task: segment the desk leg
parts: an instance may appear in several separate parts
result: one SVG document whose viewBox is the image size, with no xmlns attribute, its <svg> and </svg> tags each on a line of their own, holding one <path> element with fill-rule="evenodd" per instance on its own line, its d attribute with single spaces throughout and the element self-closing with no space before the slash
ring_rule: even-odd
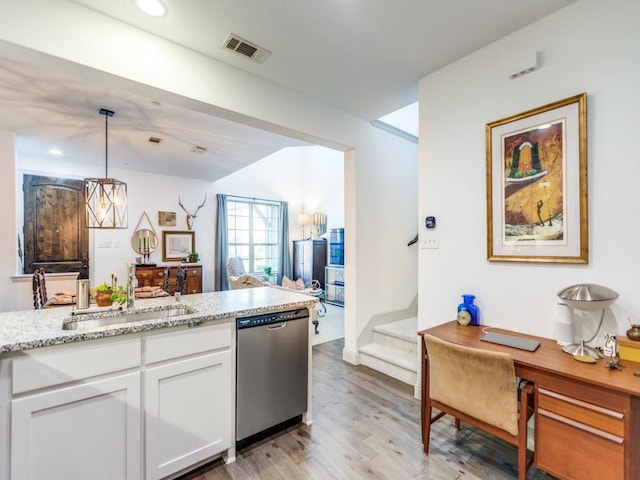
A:
<svg viewBox="0 0 640 480">
<path fill-rule="evenodd" d="M 429 439 L 431 420 L 430 418 L 431 414 L 430 403 L 428 399 L 428 384 L 429 380 L 428 369 L 428 363 L 426 347 L 426 343 L 423 336 L 421 338 L 422 351 L 421 358 L 422 359 L 421 366 L 421 427 L 422 433 L 423 453 L 428 454 Z"/>
</svg>

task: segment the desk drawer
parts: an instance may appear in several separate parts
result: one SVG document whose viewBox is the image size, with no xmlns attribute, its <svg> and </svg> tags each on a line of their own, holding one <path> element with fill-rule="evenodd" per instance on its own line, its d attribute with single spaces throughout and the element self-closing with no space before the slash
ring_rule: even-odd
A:
<svg viewBox="0 0 640 480">
<path fill-rule="evenodd" d="M 624 478 L 624 458 L 625 450 L 624 431 L 624 413 L 603 407 L 546 389 L 538 387 L 537 392 L 536 423 L 535 433 L 536 437 L 536 463 L 538 468 L 561 478 L 587 480 L 591 479 L 598 480 L 605 478 Z"/>
<path fill-rule="evenodd" d="M 602 407 L 586 402 L 542 388 L 538 388 L 538 401 L 537 405 L 538 409 L 547 411 L 561 416 L 567 419 L 601 431 L 606 432 L 619 437 L 624 437 L 624 413 Z"/>
<path fill-rule="evenodd" d="M 599 480 L 608 479 L 624 479 L 624 445 L 621 438 L 606 438 L 597 433 L 593 433 L 582 429 L 584 425 L 567 423 L 567 419 L 544 410 L 538 409 L 536 417 L 535 430 L 536 467 L 561 479 Z"/>
</svg>

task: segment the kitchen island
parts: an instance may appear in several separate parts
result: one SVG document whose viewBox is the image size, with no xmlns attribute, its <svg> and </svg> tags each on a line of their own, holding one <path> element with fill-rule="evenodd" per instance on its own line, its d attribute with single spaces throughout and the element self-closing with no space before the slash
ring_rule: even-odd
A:
<svg viewBox="0 0 640 480">
<path fill-rule="evenodd" d="M 88 328 L 65 324 L 92 317 L 104 317 L 104 311 L 72 315 L 72 307 L 0 313 L 0 478 L 15 479 L 55 478 L 76 479 L 151 479 L 172 478 L 218 456 L 231 463 L 235 457 L 235 357 L 236 343 L 235 318 L 301 308 L 311 308 L 317 299 L 298 293 L 263 287 L 183 296 L 180 304 L 172 296 L 139 301 L 126 314 L 154 311 L 161 312 L 174 305 L 185 305 L 185 314 Z M 309 374 L 307 411 L 303 416 L 304 423 L 311 423 L 311 378 Z"/>
</svg>

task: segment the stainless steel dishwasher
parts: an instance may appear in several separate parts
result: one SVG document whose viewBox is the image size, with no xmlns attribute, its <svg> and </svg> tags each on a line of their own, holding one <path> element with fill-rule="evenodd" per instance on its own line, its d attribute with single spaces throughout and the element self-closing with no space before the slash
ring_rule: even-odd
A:
<svg viewBox="0 0 640 480">
<path fill-rule="evenodd" d="M 236 442 L 251 442 L 251 437 L 300 415 L 307 410 L 309 329 L 309 314 L 307 308 L 240 318 L 236 319 L 237 337 L 236 423 Z"/>
</svg>

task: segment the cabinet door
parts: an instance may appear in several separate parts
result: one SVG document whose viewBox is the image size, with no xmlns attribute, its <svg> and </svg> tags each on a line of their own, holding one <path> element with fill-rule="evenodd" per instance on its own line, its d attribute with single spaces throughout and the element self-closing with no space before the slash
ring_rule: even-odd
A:
<svg viewBox="0 0 640 480">
<path fill-rule="evenodd" d="M 303 279 L 311 274 L 306 274 L 305 267 L 305 263 L 309 264 L 311 260 L 310 251 L 310 241 L 294 241 L 293 258 L 293 280 L 299 278 Z M 305 260 L 305 251 L 308 257 Z"/>
<path fill-rule="evenodd" d="M 140 372 L 128 374 L 15 399 L 11 403 L 11 478 L 25 480 L 29 479 L 102 480 L 124 479 L 131 480 L 141 478 L 140 419 Z"/>
<path fill-rule="evenodd" d="M 186 286 L 186 293 L 191 294 L 202 293 L 202 271 L 201 267 L 187 267 Z"/>
<path fill-rule="evenodd" d="M 146 465 L 147 479 L 160 479 L 231 448 L 231 424 L 232 420 L 231 397 L 232 391 L 230 354 L 228 350 L 148 368 L 145 376 L 146 396 Z"/>
</svg>

